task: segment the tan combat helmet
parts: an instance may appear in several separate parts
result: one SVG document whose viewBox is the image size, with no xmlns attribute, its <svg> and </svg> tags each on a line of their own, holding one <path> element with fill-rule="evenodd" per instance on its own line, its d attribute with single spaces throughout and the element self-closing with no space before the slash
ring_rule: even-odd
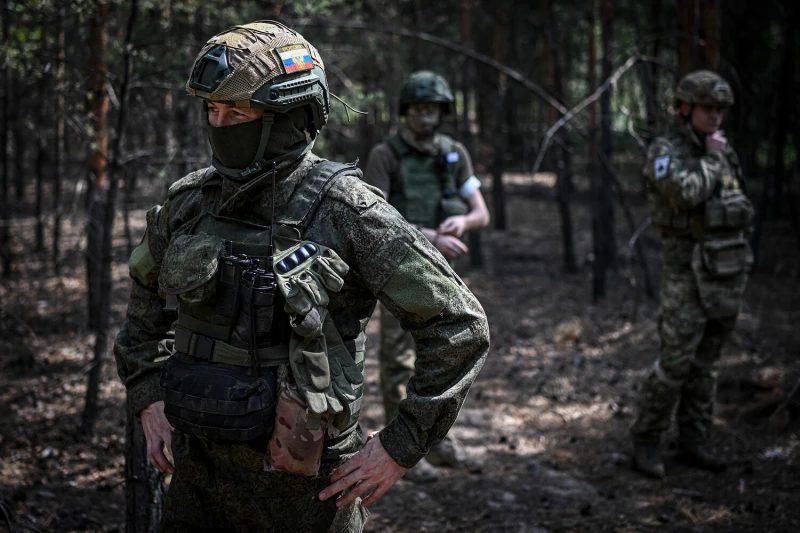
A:
<svg viewBox="0 0 800 533">
<path fill-rule="evenodd" d="M 247 24 L 235 26 L 209 39 L 195 60 L 186 88 L 188 93 L 201 99 L 241 107 L 256 107 L 265 109 L 259 149 L 253 162 L 245 170 L 226 168 L 216 160 L 214 165 L 222 174 L 247 176 L 264 169 L 263 157 L 274 119 L 274 113 L 285 113 L 295 108 L 306 107 L 309 118 L 309 132 L 313 141 L 297 153 L 287 154 L 280 159 L 298 156 L 310 149 L 316 136 L 328 119 L 330 104 L 328 86 L 323 62 L 317 50 L 297 32 L 277 22 L 271 21 L 259 21 Z"/>
<path fill-rule="evenodd" d="M 734 97 L 733 92 L 728 82 L 718 74 L 708 70 L 698 70 L 685 75 L 678 83 L 675 94 L 675 108 L 682 103 L 686 103 L 694 105 L 716 105 L 722 107 L 728 107 L 734 104 Z"/>
</svg>

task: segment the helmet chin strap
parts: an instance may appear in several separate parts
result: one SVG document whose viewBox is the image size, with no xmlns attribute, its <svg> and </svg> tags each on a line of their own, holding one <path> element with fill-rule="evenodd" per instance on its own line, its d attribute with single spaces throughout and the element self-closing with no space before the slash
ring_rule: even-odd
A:
<svg viewBox="0 0 800 533">
<path fill-rule="evenodd" d="M 270 169 L 273 164 L 277 164 L 283 161 L 300 157 L 309 151 L 313 146 L 316 138 L 315 134 L 309 144 L 267 161 L 262 160 L 264 155 L 275 119 L 275 113 L 265 111 L 262 118 L 262 127 L 259 145 L 252 163 L 244 169 L 237 169 L 225 166 L 215 157 L 212 156 L 212 164 L 219 173 L 236 180 L 249 179 Z"/>
</svg>

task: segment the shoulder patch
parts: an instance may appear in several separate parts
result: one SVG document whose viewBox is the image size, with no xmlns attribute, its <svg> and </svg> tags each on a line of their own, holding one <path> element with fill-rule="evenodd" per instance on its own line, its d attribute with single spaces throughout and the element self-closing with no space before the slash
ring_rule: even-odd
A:
<svg viewBox="0 0 800 533">
<path fill-rule="evenodd" d="M 659 180 L 663 178 L 668 174 L 669 170 L 670 159 L 670 155 L 665 155 L 654 158 L 654 167 L 653 171 L 655 180 Z"/>
<path fill-rule="evenodd" d="M 199 188 L 204 179 L 209 167 L 194 171 L 173 183 L 169 188 L 168 193 L 168 198 L 172 198 L 179 193 L 185 190 L 196 188 Z"/>
</svg>

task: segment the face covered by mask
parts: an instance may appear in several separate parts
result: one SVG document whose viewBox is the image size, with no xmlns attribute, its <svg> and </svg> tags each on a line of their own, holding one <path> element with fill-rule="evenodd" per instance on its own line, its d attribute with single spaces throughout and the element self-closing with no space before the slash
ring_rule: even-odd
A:
<svg viewBox="0 0 800 533">
<path fill-rule="evenodd" d="M 262 127 L 262 118 L 255 120 L 227 126 L 214 127 L 207 123 L 208 135 L 214 157 L 224 166 L 235 169 L 244 169 L 253 164 L 261 141 Z M 274 121 L 262 159 L 268 162 L 287 153 L 305 146 L 310 142 L 310 137 L 307 132 L 308 116 L 304 108 L 297 108 L 285 113 L 274 113 Z"/>
</svg>

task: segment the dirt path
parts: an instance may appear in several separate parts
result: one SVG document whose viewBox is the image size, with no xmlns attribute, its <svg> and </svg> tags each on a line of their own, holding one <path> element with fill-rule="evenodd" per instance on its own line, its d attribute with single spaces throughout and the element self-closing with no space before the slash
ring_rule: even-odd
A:
<svg viewBox="0 0 800 533">
<path fill-rule="evenodd" d="M 491 355 L 452 432 L 487 464 L 482 475 L 447 470 L 443 480 L 423 486 L 402 481 L 374 508 L 367 532 L 612 532 L 800 531 L 799 406 L 790 406 L 789 419 L 773 421 L 781 431 L 771 434 L 767 424 L 776 398 L 799 378 L 800 262 L 786 231 L 774 227 L 775 238 L 764 243 L 769 271 L 754 278 L 734 339 L 726 348 L 721 374 L 715 441 L 733 459 L 733 465 L 723 474 L 711 475 L 674 464 L 668 451 L 668 479 L 662 483 L 647 480 L 630 471 L 628 428 L 632 420 L 638 384 L 657 355 L 656 305 L 630 286 L 625 267 L 609 279 L 614 291 L 600 306 L 589 305 L 589 263 L 573 276 L 561 273 L 557 214 L 553 202 L 512 189 L 509 205 L 510 231 L 484 233 L 487 268 L 483 271 L 463 271 L 463 277 L 482 302 L 490 318 L 493 340 Z M 0 531 L 9 520 L 15 531 L 123 531 L 123 390 L 110 360 L 105 367 L 101 401 L 102 415 L 96 436 L 88 441 L 74 430 L 80 418 L 92 340 L 85 331 L 81 257 L 72 257 L 63 278 L 48 278 L 35 261 L 26 275 L 0 287 Z M 382 422 L 375 355 L 376 323 L 372 322 L 363 426 L 378 430 Z M 128 294 L 124 261 L 116 272 L 115 319 L 120 323 Z M 576 233 L 578 258 L 589 257 L 589 232 Z M 588 229 L 588 211 L 577 207 L 575 226 Z M 21 369 L 16 362 L 26 353 L 35 354 L 34 366 Z M 648 246 L 651 267 L 657 271 L 657 247 Z"/>
</svg>

